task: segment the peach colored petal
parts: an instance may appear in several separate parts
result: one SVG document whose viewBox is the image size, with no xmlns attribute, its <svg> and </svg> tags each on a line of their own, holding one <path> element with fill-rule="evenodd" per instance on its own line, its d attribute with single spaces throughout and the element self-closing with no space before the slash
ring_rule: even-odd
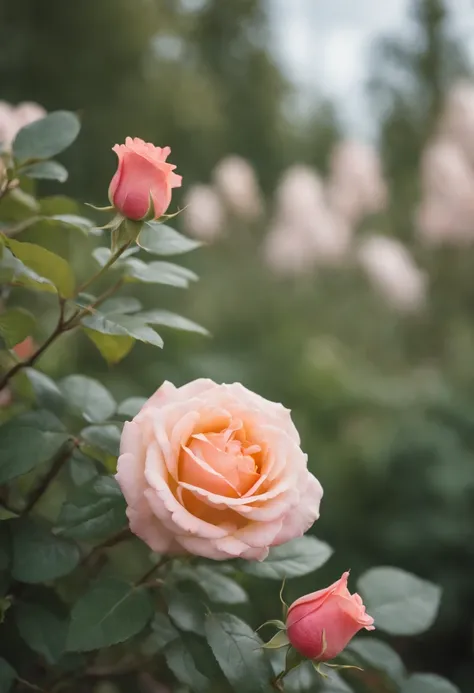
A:
<svg viewBox="0 0 474 693">
<path fill-rule="evenodd" d="M 306 485 L 301 488 L 302 495 L 300 501 L 292 511 L 287 516 L 281 530 L 275 540 L 275 545 L 285 543 L 291 539 L 303 535 L 313 524 L 319 517 L 319 512 L 320 504 L 323 493 L 322 487 L 315 477 L 308 472 L 306 476 Z"/>
<path fill-rule="evenodd" d="M 156 445 L 151 445 L 147 451 L 145 470 L 145 476 L 151 488 L 147 490 L 145 494 L 154 512 L 161 514 L 164 507 L 177 527 L 177 532 L 183 531 L 187 533 L 198 535 L 207 538 L 212 538 L 225 536 L 225 530 L 205 522 L 189 513 L 178 501 L 171 492 L 167 483 L 165 466 L 160 465 L 159 455 L 156 450 Z"/>
<path fill-rule="evenodd" d="M 161 553 L 174 553 L 182 551 L 173 534 L 166 529 L 153 514 L 149 508 L 145 510 L 136 510 L 130 507 L 126 510 L 130 525 L 130 530 L 144 541 L 154 552 Z"/>
<path fill-rule="evenodd" d="M 184 447 L 181 457 L 180 468 L 180 479 L 188 483 L 213 492 L 219 495 L 233 497 L 239 497 L 239 492 L 230 482 L 203 459 L 199 458 L 191 449 Z"/>
</svg>

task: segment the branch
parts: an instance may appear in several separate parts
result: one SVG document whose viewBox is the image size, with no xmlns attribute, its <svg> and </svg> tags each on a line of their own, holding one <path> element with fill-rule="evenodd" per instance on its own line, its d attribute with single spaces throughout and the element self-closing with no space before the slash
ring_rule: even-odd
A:
<svg viewBox="0 0 474 693">
<path fill-rule="evenodd" d="M 115 253 L 113 253 L 105 265 L 94 275 L 87 280 L 78 288 L 76 292 L 76 296 L 80 293 L 87 289 L 90 285 L 104 274 L 120 257 L 129 247 L 131 244 L 131 240 L 124 245 L 120 247 Z"/>
<path fill-rule="evenodd" d="M 70 458 L 74 451 L 78 447 L 79 441 L 74 439 L 61 449 L 53 460 L 53 462 L 49 471 L 43 478 L 31 495 L 24 509 L 21 514 L 24 515 L 28 514 L 34 507 L 42 497 L 52 482 L 60 471 L 63 465 Z"/>
</svg>

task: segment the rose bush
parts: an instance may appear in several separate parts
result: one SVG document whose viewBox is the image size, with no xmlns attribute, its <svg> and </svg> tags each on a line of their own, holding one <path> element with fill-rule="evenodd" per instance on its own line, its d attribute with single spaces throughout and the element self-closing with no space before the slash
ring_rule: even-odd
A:
<svg viewBox="0 0 474 693">
<path fill-rule="evenodd" d="M 303 535 L 318 517 L 322 491 L 321 485 L 307 469 L 307 457 L 301 450 L 299 437 L 288 410 L 253 393 L 240 384 L 218 385 L 210 380 L 200 379 L 179 388 L 167 382 L 150 398 L 136 417 L 124 426 L 116 476 L 128 504 L 127 512 L 131 530 L 157 552 L 187 552 L 219 560 L 239 556 L 245 559 L 262 560 L 268 555 L 269 548 Z"/>
</svg>

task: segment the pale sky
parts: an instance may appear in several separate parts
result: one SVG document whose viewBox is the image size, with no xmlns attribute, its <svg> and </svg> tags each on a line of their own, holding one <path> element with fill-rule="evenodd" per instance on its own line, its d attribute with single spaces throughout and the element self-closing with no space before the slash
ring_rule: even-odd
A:
<svg viewBox="0 0 474 693">
<path fill-rule="evenodd" d="M 319 92 L 335 98 L 340 105 L 349 129 L 363 134 L 371 131 L 369 109 L 364 94 L 364 86 L 368 73 L 368 59 L 373 41 L 380 35 L 398 33 L 408 27 L 407 14 L 409 0 L 266 0 L 272 22 L 274 43 L 279 61 L 289 76 L 300 88 L 302 93 L 309 96 Z M 474 0 L 449 0 L 456 28 L 461 30 L 474 49 Z"/>
</svg>

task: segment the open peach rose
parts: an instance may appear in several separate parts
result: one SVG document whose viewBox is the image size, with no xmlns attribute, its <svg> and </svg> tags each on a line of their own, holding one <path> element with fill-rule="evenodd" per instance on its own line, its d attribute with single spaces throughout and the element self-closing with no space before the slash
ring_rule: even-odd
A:
<svg viewBox="0 0 474 693">
<path fill-rule="evenodd" d="M 122 215 L 133 220 L 141 220 L 149 214 L 155 219 L 161 217 L 167 210 L 171 201 L 172 189 L 181 186 L 182 177 L 174 173 L 175 166 L 165 161 L 171 152 L 169 147 L 161 148 L 137 138 L 126 137 L 125 144 L 113 146 L 113 151 L 117 154 L 119 161 L 117 170 L 111 181 L 109 188 L 109 200 Z"/>
<path fill-rule="evenodd" d="M 200 379 L 178 388 L 166 381 L 149 400 L 135 418 L 124 425 L 116 477 L 128 504 L 127 512 L 131 530 L 157 552 L 187 552 L 218 560 L 238 557 L 261 561 L 268 555 L 269 546 L 279 545 L 303 534 L 318 517 L 322 491 L 321 485 L 307 469 L 307 457 L 300 448 L 299 436 L 288 410 L 253 393 L 240 384 L 219 385 L 208 379 Z"/>
</svg>

